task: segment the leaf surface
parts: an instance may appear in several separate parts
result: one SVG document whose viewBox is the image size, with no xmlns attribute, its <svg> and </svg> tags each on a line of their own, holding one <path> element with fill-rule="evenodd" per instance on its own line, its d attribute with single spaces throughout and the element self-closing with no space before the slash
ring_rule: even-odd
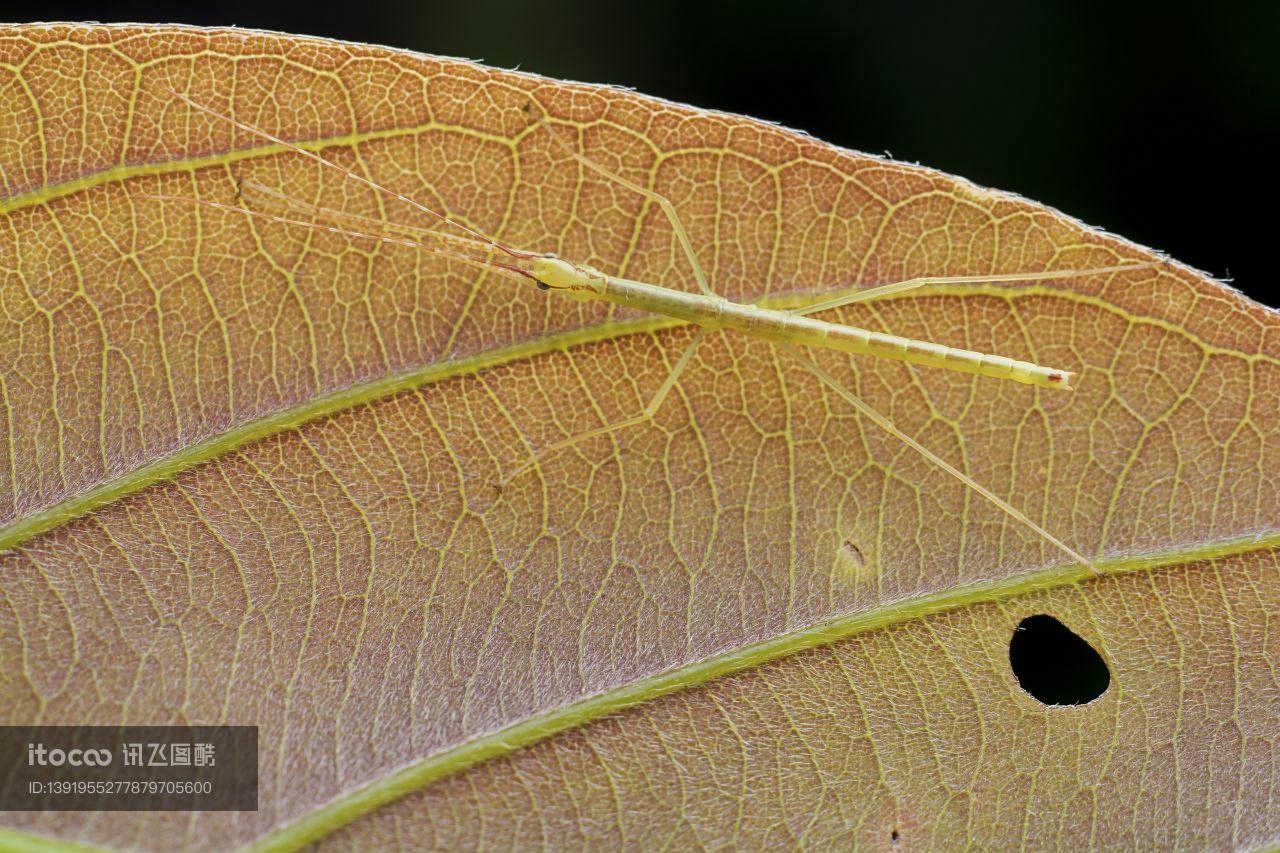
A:
<svg viewBox="0 0 1280 853">
<path fill-rule="evenodd" d="M 713 335 L 651 425 L 583 443 L 501 488 L 532 449 L 638 412 L 665 377 L 691 330 L 600 304 L 578 304 L 434 254 L 149 195 L 235 204 L 247 186 L 378 220 L 431 227 L 403 203 L 183 103 L 174 93 L 287 139 L 508 242 L 627 276 L 692 291 L 691 268 L 657 205 L 579 166 L 549 134 L 672 200 L 717 293 L 780 306 L 910 277 L 1101 267 L 1152 255 L 1042 207 L 932 172 L 847 152 L 780 128 L 633 95 L 377 48 L 233 30 L 27 26 L 0 32 L 4 233 L 0 234 L 0 703 L 9 724 L 236 723 L 261 726 L 261 808 L 255 813 L 7 813 L 6 836 L 147 849 L 301 843 L 693 845 L 903 841 L 938 846 L 963 833 L 984 846 L 1255 846 L 1276 842 L 1279 635 L 1275 554 L 1280 461 L 1276 314 L 1175 265 L 1026 286 L 953 285 L 834 312 L 848 323 L 1080 371 L 1070 395 L 832 354 L 819 360 L 908 432 L 1105 567 L 1101 582 L 873 426 L 767 342 Z M 1008 664 L 1008 640 L 1022 617 L 1051 612 L 1104 654 L 1113 685 L 1089 706 L 1045 707 L 1020 690 Z"/>
</svg>

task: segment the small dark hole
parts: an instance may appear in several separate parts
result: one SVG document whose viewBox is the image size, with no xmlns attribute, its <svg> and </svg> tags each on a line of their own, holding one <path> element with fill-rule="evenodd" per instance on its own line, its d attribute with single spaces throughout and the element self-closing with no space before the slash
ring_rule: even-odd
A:
<svg viewBox="0 0 1280 853">
<path fill-rule="evenodd" d="M 1107 690 L 1110 682 L 1109 669 L 1099 653 L 1084 640 L 1052 616 L 1041 614 L 1025 618 L 1015 630 L 1010 642 L 1009 655 L 1011 667 L 1021 687 L 1039 701 L 1047 705 L 1081 705 L 1095 700 Z"/>
<path fill-rule="evenodd" d="M 900 839 L 900 835 L 899 831 L 895 829 L 891 833 L 890 837 L 891 843 L 896 845 Z"/>
</svg>

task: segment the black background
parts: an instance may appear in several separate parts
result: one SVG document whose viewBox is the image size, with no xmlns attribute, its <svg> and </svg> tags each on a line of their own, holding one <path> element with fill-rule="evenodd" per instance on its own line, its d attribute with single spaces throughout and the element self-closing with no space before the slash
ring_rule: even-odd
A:
<svg viewBox="0 0 1280 853">
<path fill-rule="evenodd" d="M 1269 257 L 1277 242 L 1275 158 L 1280 132 L 1280 11 L 1268 2 L 1213 3 L 1196 10 L 1079 3 L 973 4 L 935 0 L 913 3 L 841 3 L 810 0 L 700 4 L 687 0 L 651 0 L 622 4 L 574 0 L 399 0 L 324 1 L 294 6 L 269 0 L 189 3 L 0 2 L 2 20 L 156 21 L 245 26 L 377 43 L 443 55 L 462 56 L 566 79 L 628 86 L 666 99 L 773 120 L 842 146 L 916 161 L 990 186 L 1022 194 L 1233 282 L 1262 302 L 1278 305 Z"/>
</svg>

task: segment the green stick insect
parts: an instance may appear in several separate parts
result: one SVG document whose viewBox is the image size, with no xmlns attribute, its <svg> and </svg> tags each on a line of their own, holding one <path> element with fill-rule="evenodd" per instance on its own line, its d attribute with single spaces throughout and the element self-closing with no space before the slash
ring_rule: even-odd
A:
<svg viewBox="0 0 1280 853">
<path fill-rule="evenodd" d="M 641 413 L 539 448 L 501 482 L 505 486 L 552 455 L 590 439 L 644 423 L 653 417 L 711 331 L 728 330 L 773 342 L 861 414 L 1097 576 L 1102 576 L 1095 564 L 1000 497 L 906 434 L 798 348 L 813 347 L 886 358 L 1056 390 L 1070 390 L 1073 373 L 1024 361 L 825 321 L 809 315 L 856 303 L 866 302 L 930 285 L 1058 280 L 1151 268 L 1151 263 L 1132 263 L 1106 267 L 993 275 L 921 277 L 880 286 L 788 310 L 776 310 L 725 299 L 712 290 L 674 205 L 664 196 L 615 174 L 573 150 L 551 130 L 550 136 L 578 163 L 629 190 L 652 200 L 664 212 L 692 269 L 698 293 L 619 277 L 554 255 L 511 247 L 437 210 L 284 139 L 205 106 L 176 91 L 175 97 L 197 110 L 317 162 L 460 233 L 450 234 L 398 225 L 399 234 L 387 233 L 388 224 L 368 217 L 308 205 L 270 189 L 245 182 L 241 187 L 268 203 L 297 212 L 321 216 L 347 225 L 328 225 L 284 215 L 211 201 L 164 195 L 138 195 L 142 198 L 197 204 L 288 225 L 306 227 L 442 255 L 527 280 L 541 290 L 579 301 L 604 301 L 691 323 L 700 327 Z M 423 244 L 425 236 L 439 242 L 439 246 Z"/>
</svg>

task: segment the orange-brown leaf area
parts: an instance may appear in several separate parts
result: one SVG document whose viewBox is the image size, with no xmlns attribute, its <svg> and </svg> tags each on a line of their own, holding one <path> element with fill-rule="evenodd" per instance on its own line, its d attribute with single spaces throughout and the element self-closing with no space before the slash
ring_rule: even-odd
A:
<svg viewBox="0 0 1280 853">
<path fill-rule="evenodd" d="M 943 175 L 841 150 L 787 130 L 634 95 L 378 48 L 233 30 L 33 26 L 0 30 L 0 533 L 25 530 L 0 557 L 0 723 L 235 723 L 261 726 L 260 810 L 250 813 L 5 813 L 0 825 L 50 838 L 140 849 L 223 848 L 257 842 L 389 777 L 507 728 L 755 644 L 779 644 L 805 628 L 1064 567 L 1064 557 L 873 426 L 768 343 L 720 334 L 708 339 L 651 425 L 581 444 L 500 488 L 533 448 L 636 413 L 662 381 L 690 330 L 637 325 L 628 311 L 574 302 L 431 253 L 155 196 L 241 205 L 257 186 L 309 205 L 430 228 L 408 205 L 185 104 L 176 94 L 287 139 L 511 243 L 642 280 L 692 290 L 690 267 L 658 206 L 579 165 L 549 134 L 673 201 L 716 291 L 733 299 L 786 299 L 913 277 L 1105 266 L 1152 255 L 1045 208 Z M 334 831 L 331 844 L 717 844 L 862 840 L 940 845 L 964 833 L 986 845 L 1252 846 L 1277 841 L 1277 583 L 1274 553 L 1280 470 L 1280 321 L 1218 283 L 1169 265 L 1024 287 L 954 286 L 836 311 L 842 321 L 1081 371 L 1077 392 L 1057 393 L 844 356 L 819 359 L 901 427 L 1083 552 L 1125 572 L 909 618 L 660 699 L 445 778 Z M 1029 613 L 1051 611 L 1104 653 L 1113 686 L 1087 707 L 1045 708 L 1016 687 L 1006 656 L 1012 626 Z M 378 395 L 360 389 L 401 375 L 412 389 Z M 326 399 L 323 418 L 289 415 Z"/>
</svg>

